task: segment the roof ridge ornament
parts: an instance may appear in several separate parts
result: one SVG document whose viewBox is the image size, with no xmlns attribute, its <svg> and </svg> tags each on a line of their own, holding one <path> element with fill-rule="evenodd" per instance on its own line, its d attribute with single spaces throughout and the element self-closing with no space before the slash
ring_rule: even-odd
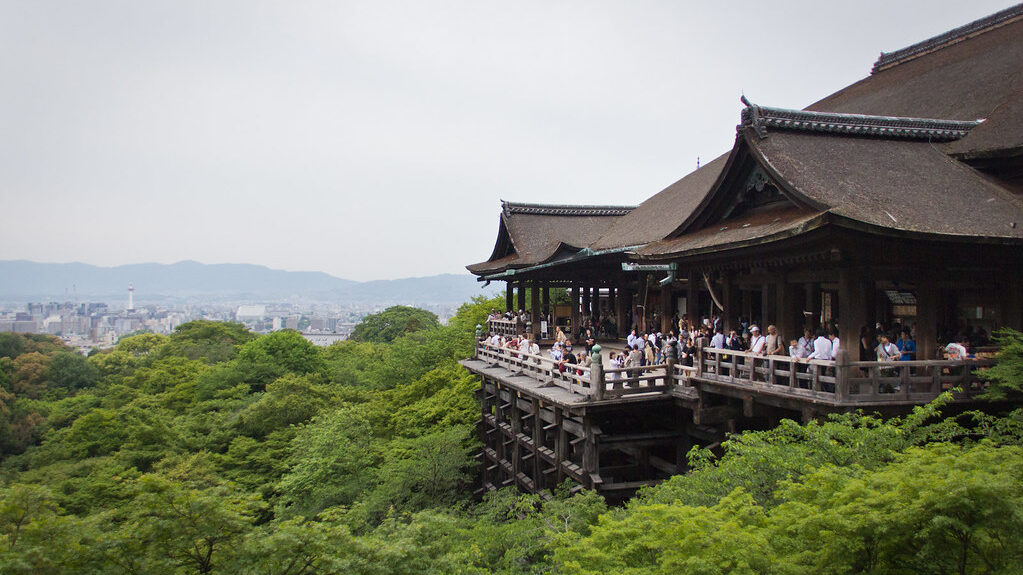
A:
<svg viewBox="0 0 1023 575">
<path fill-rule="evenodd" d="M 531 204 L 527 203 L 515 203 L 502 200 L 502 209 L 505 216 L 516 214 L 529 215 L 560 216 L 621 216 L 630 213 L 636 206 L 588 205 Z"/>
<path fill-rule="evenodd" d="M 936 50 L 965 40 L 1008 24 L 1023 16 L 1023 4 L 1018 4 L 938 35 L 895 51 L 887 53 L 882 52 L 872 68 L 871 75 L 924 55 Z"/>
<path fill-rule="evenodd" d="M 753 104 L 744 96 L 740 99 L 747 107 L 742 110 L 740 127 L 749 127 L 755 130 L 760 139 L 766 137 L 768 128 L 782 130 L 876 137 L 888 139 L 905 139 L 935 141 L 952 141 L 966 136 L 970 130 L 980 124 L 980 120 L 970 121 L 884 116 L 810 111 L 768 107 Z"/>
</svg>

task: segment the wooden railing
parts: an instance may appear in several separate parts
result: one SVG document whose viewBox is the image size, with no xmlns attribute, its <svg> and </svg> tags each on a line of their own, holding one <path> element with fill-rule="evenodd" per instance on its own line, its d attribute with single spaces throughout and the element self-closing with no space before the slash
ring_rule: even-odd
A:
<svg viewBox="0 0 1023 575">
<path fill-rule="evenodd" d="M 934 360 L 882 362 L 852 362 L 813 360 L 799 360 L 786 356 L 762 356 L 751 353 L 703 347 L 697 355 L 699 366 L 695 377 L 706 381 L 762 390 L 767 392 L 843 404 L 872 403 L 914 403 L 930 401 L 946 390 L 959 386 L 963 395 L 970 396 L 980 391 L 984 384 L 976 375 L 996 362 L 992 359 Z"/>
<path fill-rule="evenodd" d="M 487 319 L 488 330 L 490 334 L 497 334 L 505 336 L 516 336 L 524 333 L 525 325 L 516 318 L 509 319 Z"/>
<path fill-rule="evenodd" d="M 593 357 L 593 364 L 588 367 L 562 361 L 556 361 L 548 357 L 524 353 L 515 349 L 498 347 L 485 342 L 478 342 L 475 357 L 492 365 L 503 367 L 513 372 L 533 378 L 545 386 L 556 386 L 575 394 L 585 395 L 595 400 L 616 399 L 635 394 L 655 393 L 664 394 L 677 382 L 679 373 L 695 372 L 695 369 L 671 364 L 662 364 L 639 367 L 629 367 L 605 369 L 602 364 L 602 357 L 596 352 Z"/>
</svg>

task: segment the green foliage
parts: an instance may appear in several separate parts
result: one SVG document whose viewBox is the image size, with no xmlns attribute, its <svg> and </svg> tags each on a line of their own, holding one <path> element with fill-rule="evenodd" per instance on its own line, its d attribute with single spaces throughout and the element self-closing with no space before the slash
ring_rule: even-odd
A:
<svg viewBox="0 0 1023 575">
<path fill-rule="evenodd" d="M 262 336 L 243 345 L 231 367 L 240 377 L 241 381 L 248 384 L 256 391 L 262 390 L 266 385 L 287 373 L 306 374 L 321 372 L 327 366 L 318 349 L 298 332 L 293 330 L 283 330 Z"/>
<path fill-rule="evenodd" d="M 1023 409 L 1004 414 L 972 412 L 943 415 L 949 396 L 896 420 L 851 413 L 804 425 L 786 421 L 775 429 L 731 436 L 720 459 L 701 449 L 691 452 L 692 471 L 646 490 L 625 508 L 609 509 L 594 492 L 571 493 L 569 486 L 542 497 L 504 489 L 472 502 L 478 381 L 456 362 L 471 354 L 475 328 L 502 299 L 477 299 L 462 306 L 447 325 L 407 331 L 384 342 L 349 341 L 321 350 L 289 331 L 257 337 L 236 324 L 191 322 L 168 337 L 144 334 L 123 338 L 115 350 L 80 358 L 51 337 L 0 336 L 0 573 L 237 573 L 312 574 L 759 573 L 794 574 L 1017 573 L 1023 571 L 1023 451 Z M 1009 400 L 1018 396 L 1020 376 L 1009 335 L 1006 370 L 989 370 Z"/>
<path fill-rule="evenodd" d="M 64 389 L 71 392 L 94 386 L 99 376 L 98 369 L 93 365 L 82 355 L 74 352 L 59 352 L 51 358 L 48 368 L 47 378 L 50 386 Z"/>
<path fill-rule="evenodd" d="M 160 351 L 162 357 L 181 357 L 193 360 L 200 360 L 212 364 L 223 362 L 232 359 L 237 353 L 238 347 L 254 339 L 255 335 L 247 330 L 244 325 L 236 323 L 195 320 L 178 326 L 167 343 Z"/>
<path fill-rule="evenodd" d="M 300 376 L 288 374 L 266 387 L 265 393 L 255 402 L 249 405 L 238 414 L 237 425 L 247 435 L 261 439 L 270 433 L 293 425 L 307 422 L 331 404 L 332 393 L 328 387 L 315 383 L 314 378 L 308 375 Z"/>
<path fill-rule="evenodd" d="M 995 342 L 1001 347 L 998 356 L 998 363 L 980 374 L 981 378 L 987 381 L 988 385 L 981 397 L 994 401 L 1010 399 L 1018 399 L 1023 397 L 1023 333 L 1007 328 L 995 332 Z"/>
<path fill-rule="evenodd" d="M 392 306 L 379 313 L 365 316 L 359 324 L 355 326 L 350 336 L 351 341 L 366 342 L 389 343 L 402 336 L 422 330 L 430 330 L 439 327 L 437 316 L 431 312 L 417 308 L 405 306 Z"/>
<path fill-rule="evenodd" d="M 281 479 L 278 485 L 285 513 L 292 516 L 299 515 L 309 516 L 334 505 L 348 505 L 374 484 L 379 455 L 371 449 L 372 428 L 368 420 L 355 407 L 345 406 L 317 419 L 299 432 L 293 443 L 293 454 L 289 462 L 289 470 Z"/>
</svg>

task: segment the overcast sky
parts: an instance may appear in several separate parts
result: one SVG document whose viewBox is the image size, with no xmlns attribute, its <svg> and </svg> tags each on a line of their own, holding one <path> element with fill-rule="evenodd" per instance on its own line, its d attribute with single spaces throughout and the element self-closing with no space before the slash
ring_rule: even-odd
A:
<svg viewBox="0 0 1023 575">
<path fill-rule="evenodd" d="M 148 262 L 256 263 L 278 269 L 316 271 L 361 281 L 459 272 L 490 255 L 497 230 L 500 199 L 550 203 L 636 204 L 732 147 L 743 92 L 756 104 L 801 108 L 865 76 L 878 56 L 1013 5 L 1011 1 L 705 2 L 504 2 L 182 1 L 0 1 L 0 258 L 113 265 Z"/>
</svg>

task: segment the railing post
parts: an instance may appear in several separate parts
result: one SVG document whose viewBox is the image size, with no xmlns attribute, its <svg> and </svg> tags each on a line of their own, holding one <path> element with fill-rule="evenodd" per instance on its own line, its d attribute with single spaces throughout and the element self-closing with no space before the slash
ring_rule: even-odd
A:
<svg viewBox="0 0 1023 575">
<path fill-rule="evenodd" d="M 844 349 L 840 349 L 836 362 L 836 372 L 835 395 L 836 401 L 840 402 L 844 400 L 848 383 L 849 360 L 848 351 Z"/>
<path fill-rule="evenodd" d="M 600 400 L 604 398 L 605 386 L 601 353 L 602 349 L 599 344 L 595 344 L 592 348 L 591 355 L 591 394 L 595 399 Z"/>
<path fill-rule="evenodd" d="M 665 350 L 666 378 L 666 385 L 669 390 L 674 387 L 675 383 L 674 378 L 674 368 L 677 362 L 676 351 L 674 340 L 669 340 Z"/>
<path fill-rule="evenodd" d="M 475 328 L 475 337 L 474 354 L 474 358 L 479 358 L 479 351 L 480 343 L 482 336 L 482 324 L 477 324 Z"/>
<path fill-rule="evenodd" d="M 696 373 L 697 376 L 703 376 L 704 360 L 704 355 L 702 345 L 702 338 L 699 339 L 697 339 L 696 359 L 695 364 L 697 370 Z"/>
</svg>

